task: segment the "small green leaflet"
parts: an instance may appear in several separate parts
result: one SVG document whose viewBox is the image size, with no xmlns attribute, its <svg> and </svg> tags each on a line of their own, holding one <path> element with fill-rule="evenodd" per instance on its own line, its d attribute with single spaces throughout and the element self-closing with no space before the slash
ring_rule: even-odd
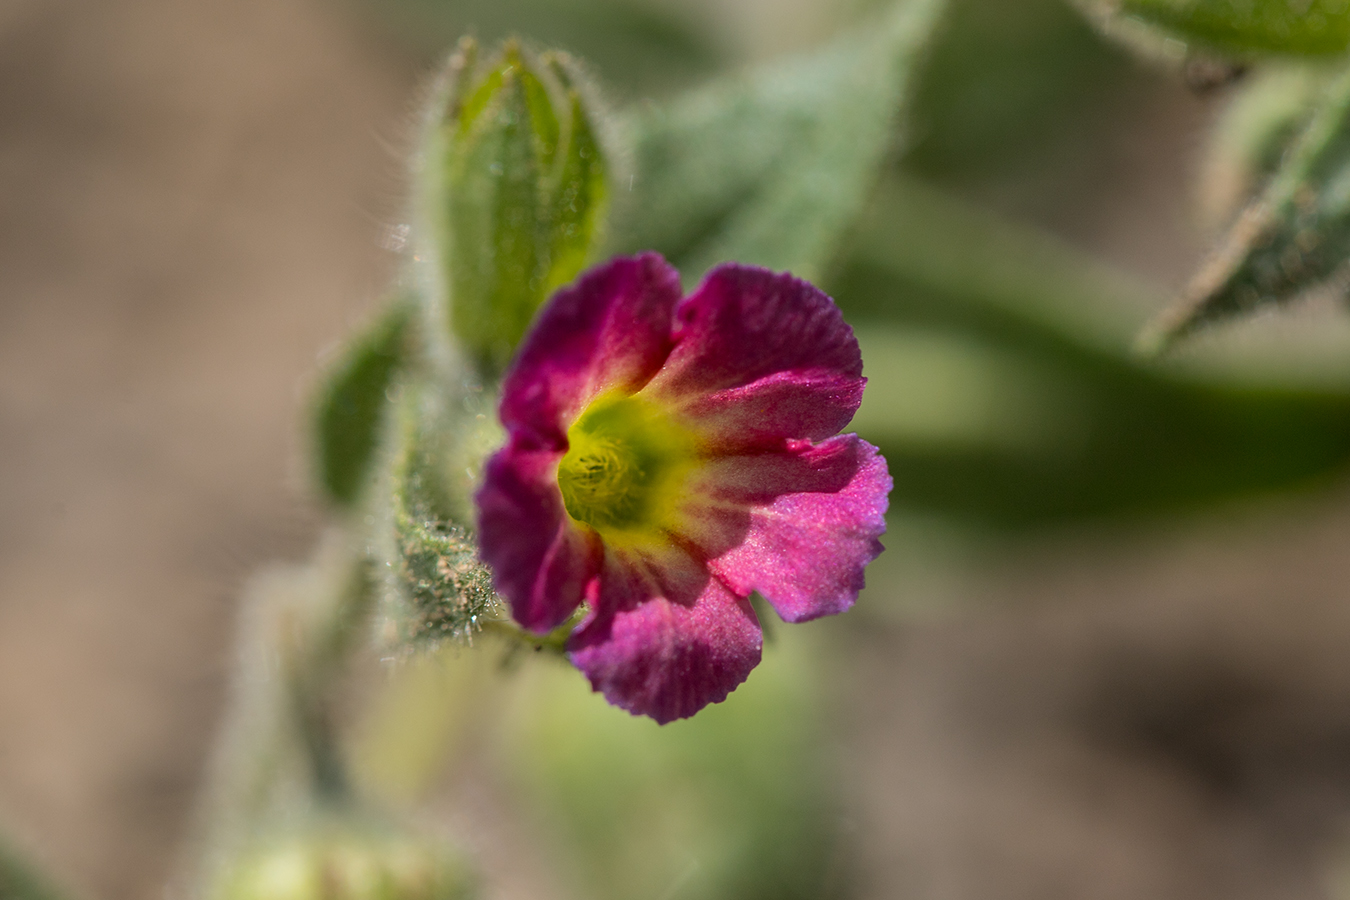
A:
<svg viewBox="0 0 1350 900">
<path fill-rule="evenodd" d="M 355 339 L 325 383 L 315 406 L 313 433 L 317 480 L 329 498 L 341 506 L 355 506 L 361 499 L 379 443 L 387 403 L 386 392 L 408 356 L 409 333 L 416 306 L 409 296 L 398 296 L 372 327 Z"/>
<path fill-rule="evenodd" d="M 1215 254 L 1196 276 L 1181 303 L 1160 317 L 1140 338 L 1143 348 L 1154 353 L 1207 325 L 1290 299 L 1309 289 L 1327 286 L 1345 294 L 1346 259 L 1350 257 L 1350 69 L 1329 84 L 1317 110 L 1261 196 L 1245 210 Z"/>
</svg>

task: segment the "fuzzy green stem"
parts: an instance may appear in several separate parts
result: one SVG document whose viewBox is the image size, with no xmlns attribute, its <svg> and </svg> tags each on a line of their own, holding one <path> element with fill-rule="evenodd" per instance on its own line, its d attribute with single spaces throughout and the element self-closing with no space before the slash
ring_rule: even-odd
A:
<svg viewBox="0 0 1350 900">
<path fill-rule="evenodd" d="M 352 805 L 350 782 L 342 756 L 334 710 L 344 671 L 365 631 L 375 594 L 370 564 L 363 552 L 353 548 L 347 535 L 335 532 L 323 542 L 311 563 L 277 568 L 260 577 L 246 610 L 241 657 L 235 680 L 233 699 L 205 810 L 202 871 L 188 874 L 206 885 L 214 884 L 254 834 L 296 815 Z"/>
<path fill-rule="evenodd" d="M 539 635 L 523 630 L 510 621 L 502 619 L 483 619 L 478 622 L 481 632 L 504 639 L 516 647 L 530 647 L 537 651 L 545 651 L 561 657 L 566 655 L 566 643 L 574 625 L 572 620 L 545 635 Z"/>
<path fill-rule="evenodd" d="M 316 799 L 332 804 L 344 802 L 350 794 L 349 779 L 340 753 L 333 713 L 333 691 L 371 608 L 374 594 L 368 563 L 362 559 L 350 565 L 351 572 L 327 615 L 316 617 L 307 630 L 296 632 L 287 660 L 287 691 L 311 778 L 311 788 Z"/>
</svg>

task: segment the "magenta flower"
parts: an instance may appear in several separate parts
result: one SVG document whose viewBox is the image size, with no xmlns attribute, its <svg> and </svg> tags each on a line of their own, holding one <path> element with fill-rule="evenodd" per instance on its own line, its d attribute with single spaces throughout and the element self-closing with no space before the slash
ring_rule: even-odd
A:
<svg viewBox="0 0 1350 900">
<path fill-rule="evenodd" d="M 585 601 L 590 612 L 568 639 L 569 656 L 611 703 L 666 723 L 724 699 L 760 661 L 763 634 L 748 597 L 757 590 L 788 623 L 805 621 L 849 609 L 863 585 L 863 567 L 879 554 L 891 479 L 877 449 L 853 435 L 837 435 L 859 406 L 865 382 L 857 340 L 830 298 L 807 282 L 758 268 L 729 263 L 715 268 L 693 294 L 683 298 L 678 273 L 658 254 L 616 259 L 585 274 L 545 305 L 504 381 L 500 412 L 509 440 L 487 463 L 485 482 L 478 495 L 481 553 L 518 623 L 539 634 L 557 628 Z"/>
</svg>

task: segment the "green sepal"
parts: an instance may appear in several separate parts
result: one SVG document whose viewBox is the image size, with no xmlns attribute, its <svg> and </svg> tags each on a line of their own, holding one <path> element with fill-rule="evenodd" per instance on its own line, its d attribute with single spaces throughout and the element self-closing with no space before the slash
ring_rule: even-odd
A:
<svg viewBox="0 0 1350 900">
<path fill-rule="evenodd" d="M 1238 54 L 1285 54 L 1305 56 L 1324 56 L 1344 53 L 1350 46 L 1350 5 L 1339 0 L 1215 0 L 1118 0 L 1117 13 L 1157 26 L 1186 41 Z"/>
<path fill-rule="evenodd" d="M 469 637 L 484 617 L 495 616 L 499 606 L 489 570 L 479 559 L 473 533 L 467 525 L 469 500 L 466 489 L 475 478 L 457 480 L 449 473 L 460 472 L 464 458 L 483 459 L 476 449 L 479 417 L 464 414 L 464 419 L 456 423 L 425 389 L 408 388 L 401 404 L 401 446 L 394 460 L 391 498 L 392 558 L 389 565 L 401 608 L 393 612 L 403 643 L 424 644 Z"/>
<path fill-rule="evenodd" d="M 444 259 L 446 282 L 450 291 L 452 328 L 484 368 L 503 363 L 533 314 L 542 235 L 543 212 L 541 147 L 518 58 L 509 54 L 501 65 L 489 73 L 465 106 L 463 121 L 450 125 L 456 133 L 445 159 L 449 247 Z"/>
<path fill-rule="evenodd" d="M 572 280 L 588 262 L 602 234 L 605 216 L 609 207 L 609 171 L 597 132 L 577 83 L 580 77 L 574 62 L 562 54 L 547 54 L 543 60 L 566 94 L 568 132 L 562 152 L 557 159 L 556 174 L 550 186 L 553 228 L 549 270 L 543 287 L 546 296 Z"/>
<path fill-rule="evenodd" d="M 373 461 L 379 446 L 388 403 L 387 393 L 409 358 L 415 306 L 410 295 L 398 295 L 375 323 L 355 338 L 326 379 L 314 405 L 312 437 L 314 447 L 316 478 L 325 494 L 341 506 L 352 507 L 359 503 L 371 478 Z"/>
<path fill-rule="evenodd" d="M 1350 73 L 1348 69 L 1328 85 L 1314 114 L 1263 193 L 1242 214 L 1216 252 L 1195 276 L 1181 303 L 1161 316 L 1141 335 L 1140 346 L 1147 352 L 1157 352 L 1206 326 L 1288 300 L 1312 288 L 1331 286 L 1343 295 L 1346 285 L 1340 284 L 1350 252 Z"/>
<path fill-rule="evenodd" d="M 449 95 L 436 98 L 445 105 L 445 116 L 426 139 L 431 159 L 424 187 L 447 304 L 448 325 L 481 375 L 492 378 L 503 370 L 539 307 L 555 288 L 572 280 L 592 258 L 609 197 L 605 154 L 597 137 L 595 105 L 576 83 L 580 76 L 571 60 L 559 55 L 533 56 L 512 40 L 481 72 L 472 71 L 476 54 L 471 43 L 463 45 L 451 64 Z"/>
</svg>

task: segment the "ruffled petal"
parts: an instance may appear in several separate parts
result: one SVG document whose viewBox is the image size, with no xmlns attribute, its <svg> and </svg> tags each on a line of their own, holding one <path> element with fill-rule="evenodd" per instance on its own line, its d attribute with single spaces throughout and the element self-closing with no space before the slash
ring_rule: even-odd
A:
<svg viewBox="0 0 1350 900">
<path fill-rule="evenodd" d="M 762 631 L 747 598 L 736 596 L 691 557 L 671 549 L 658 562 L 631 551 L 608 548 L 596 612 L 572 635 L 568 645 L 572 662 L 588 676 L 594 690 L 602 692 L 609 702 L 634 714 L 648 715 L 662 724 L 692 715 L 710 703 L 720 702 L 747 677 L 761 659 Z"/>
<path fill-rule="evenodd" d="M 760 592 L 786 622 L 800 622 L 844 611 L 852 606 L 864 583 L 864 567 L 883 550 L 878 538 L 884 533 L 891 479 L 878 450 L 855 435 L 842 435 L 817 445 L 795 445 L 787 453 L 747 457 L 731 457 L 709 462 L 696 487 L 687 521 L 703 524 L 704 532 L 690 536 L 716 558 L 707 563 L 710 571 L 737 593 Z M 738 507 L 743 518 L 734 517 Z M 739 539 L 730 543 L 738 529 Z M 727 529 L 733 521 L 739 528 Z"/>
<path fill-rule="evenodd" d="M 759 662 L 763 635 L 747 596 L 757 590 L 790 622 L 842 611 L 856 600 L 866 564 L 880 552 L 890 478 L 877 450 L 853 435 L 830 438 L 848 423 L 862 399 L 861 357 L 853 334 L 828 296 L 791 276 L 735 264 L 719 266 L 683 301 L 677 273 L 655 253 L 602 265 L 556 295 L 542 311 L 504 382 L 500 411 L 509 444 L 489 461 L 478 501 L 482 554 L 518 622 L 536 632 L 551 630 L 587 601 L 592 613 L 568 641 L 570 657 L 612 704 L 665 723 L 724 699 Z M 568 515 L 557 479 L 572 427 L 578 459 L 589 465 L 628 453 L 649 476 L 647 458 L 666 463 L 661 515 L 639 528 L 605 519 L 591 528 Z M 651 448 L 607 419 L 576 423 L 587 408 L 634 418 Z"/>
<path fill-rule="evenodd" d="M 832 373 L 779 372 L 748 384 L 701 395 L 687 395 L 676 409 L 696 429 L 711 454 L 733 454 L 780 448 L 788 439 L 822 440 L 836 434 L 847 425 L 861 402 L 865 379 Z"/>
<path fill-rule="evenodd" d="M 567 517 L 555 477 L 560 453 L 552 451 L 528 451 L 509 446 L 491 457 L 486 467 L 484 484 L 478 492 L 480 555 L 493 571 L 494 588 L 508 600 L 514 618 L 525 628 L 543 634 L 564 622 L 586 597 L 587 588 L 599 572 L 604 551 L 595 533 L 574 523 Z"/>
<path fill-rule="evenodd" d="M 595 396 L 607 390 L 637 392 L 660 368 L 672 346 L 673 312 L 682 295 L 678 272 L 656 253 L 645 253 L 634 257 L 618 258 L 583 275 L 574 285 L 559 291 L 542 310 L 504 380 L 500 416 L 509 434 L 524 447 L 566 449 L 566 428 Z"/>
<path fill-rule="evenodd" d="M 649 383 L 644 393 L 675 408 L 713 435 L 715 446 L 747 448 L 789 438 L 819 440 L 837 433 L 852 417 L 860 404 L 863 384 L 861 355 L 855 336 L 830 298 L 813 286 L 790 275 L 733 263 L 716 267 L 692 295 L 680 302 L 675 312 L 675 345 L 660 372 Z"/>
</svg>

